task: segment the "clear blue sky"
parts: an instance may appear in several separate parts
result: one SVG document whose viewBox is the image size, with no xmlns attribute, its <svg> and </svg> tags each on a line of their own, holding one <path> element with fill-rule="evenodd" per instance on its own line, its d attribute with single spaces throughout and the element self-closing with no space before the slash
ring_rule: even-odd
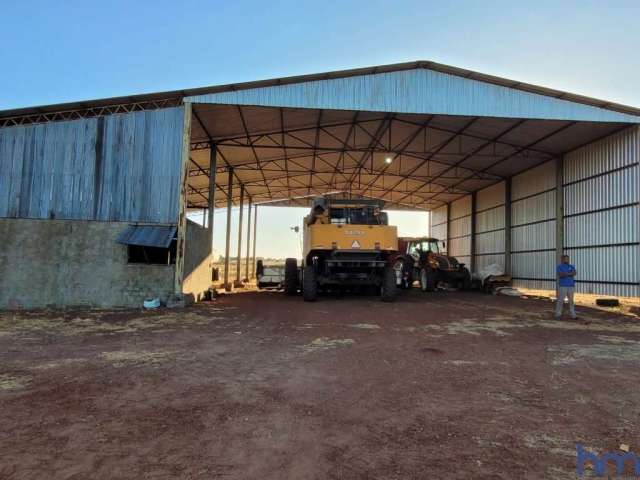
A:
<svg viewBox="0 0 640 480">
<path fill-rule="evenodd" d="M 430 60 L 640 107 L 640 0 L 589 1 L 567 0 L 561 2 L 545 0 L 435 1 L 245 1 L 57 1 L 1 0 L 0 29 L 3 38 L 0 53 L 0 109 L 219 84 L 415 60 Z M 287 241 L 286 250 L 298 247 L 273 224 L 296 224 L 300 214 L 295 211 L 270 216 L 266 211 L 261 218 L 265 223 L 258 253 L 272 255 L 278 242 Z M 406 234 L 416 228 L 415 217 L 398 215 L 397 220 Z"/>
</svg>

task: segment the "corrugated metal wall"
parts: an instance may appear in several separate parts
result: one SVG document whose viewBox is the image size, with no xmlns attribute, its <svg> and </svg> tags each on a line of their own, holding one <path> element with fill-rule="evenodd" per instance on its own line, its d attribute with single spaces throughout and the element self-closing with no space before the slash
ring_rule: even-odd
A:
<svg viewBox="0 0 640 480">
<path fill-rule="evenodd" d="M 477 192 L 476 203 L 476 228 L 475 239 L 476 273 L 491 264 L 498 264 L 504 270 L 505 264 L 505 182 L 501 182 Z"/>
<path fill-rule="evenodd" d="M 444 205 L 432 211 L 430 217 L 430 236 L 442 241 L 447 241 L 447 207 L 448 206 Z M 449 246 L 446 244 L 446 248 L 448 251 Z"/>
<path fill-rule="evenodd" d="M 640 296 L 640 180 L 639 176 L 640 148 L 640 128 L 634 127 L 564 155 L 565 249 L 578 269 L 577 288 L 579 292 L 625 296 Z"/>
<path fill-rule="evenodd" d="M 512 177 L 511 205 L 512 225 L 511 231 L 512 271 L 515 286 L 539 289 L 555 289 L 555 261 L 556 177 L 556 161 L 551 161 Z"/>
<path fill-rule="evenodd" d="M 563 158 L 564 246 L 578 270 L 577 292 L 636 297 L 640 296 L 640 127 L 634 127 L 569 153 Z M 511 178 L 511 263 L 514 285 L 526 288 L 554 290 L 556 285 L 556 161 L 553 160 Z M 476 192 L 475 223 L 475 272 L 492 263 L 505 267 L 505 206 L 506 184 L 502 182 Z M 451 203 L 449 231 L 449 253 L 470 265 L 471 195 Z M 447 238 L 447 207 L 443 206 L 433 212 L 431 228 L 433 237 Z"/>
<path fill-rule="evenodd" d="M 471 194 L 451 203 L 451 217 L 449 225 L 450 230 L 449 235 L 449 244 L 447 247 L 449 254 L 456 257 L 460 263 L 464 263 L 470 267 L 471 255 Z"/>
<path fill-rule="evenodd" d="M 0 129 L 0 217 L 29 218 L 43 218 L 177 223 L 180 186 L 180 172 L 182 153 L 183 107 L 151 111 L 145 111 L 94 118 Z"/>
</svg>

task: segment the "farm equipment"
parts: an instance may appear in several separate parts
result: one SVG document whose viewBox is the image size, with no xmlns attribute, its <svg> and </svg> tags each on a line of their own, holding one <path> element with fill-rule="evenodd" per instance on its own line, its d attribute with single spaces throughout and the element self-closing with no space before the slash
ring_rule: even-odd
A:
<svg viewBox="0 0 640 480">
<path fill-rule="evenodd" d="M 471 288 L 471 276 L 468 269 L 454 257 L 440 253 L 440 244 L 444 247 L 445 243 L 434 238 L 426 237 L 413 238 L 407 237 L 401 237 L 398 242 L 399 246 L 399 251 L 391 260 L 396 276 L 398 287 L 405 289 L 410 288 L 417 279 L 422 291 L 432 291 L 436 289 L 437 285 L 441 282 L 456 286 L 461 289 L 467 290 Z"/>
<path fill-rule="evenodd" d="M 284 265 L 264 265 L 263 260 L 258 260 L 256 265 L 257 289 L 279 289 L 283 288 L 284 282 Z"/>
<path fill-rule="evenodd" d="M 303 233 L 303 255 L 302 268 L 298 267 L 296 258 L 288 258 L 285 263 L 285 276 L 284 287 L 285 293 L 292 295 L 301 289 L 305 301 L 315 301 L 320 289 L 342 289 L 365 287 L 372 287 L 378 290 L 383 301 L 394 301 L 396 294 L 396 276 L 388 258 L 397 251 L 397 230 L 395 226 L 389 226 L 386 212 L 381 212 L 385 202 L 374 200 L 348 200 L 319 197 L 314 199 L 311 213 L 304 218 Z"/>
</svg>

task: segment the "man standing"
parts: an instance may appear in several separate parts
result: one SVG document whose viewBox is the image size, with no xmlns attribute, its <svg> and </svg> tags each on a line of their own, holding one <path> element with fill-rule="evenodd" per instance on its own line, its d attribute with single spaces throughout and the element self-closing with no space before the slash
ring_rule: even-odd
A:
<svg viewBox="0 0 640 480">
<path fill-rule="evenodd" d="M 570 264 L 570 259 L 568 255 L 563 255 L 561 258 L 561 264 L 557 266 L 558 285 L 557 290 L 557 301 L 555 313 L 555 318 L 558 319 L 561 317 L 565 298 L 568 298 L 570 310 L 570 314 L 573 319 L 577 318 L 575 310 L 574 299 L 574 294 L 576 270 L 574 266 Z"/>
</svg>

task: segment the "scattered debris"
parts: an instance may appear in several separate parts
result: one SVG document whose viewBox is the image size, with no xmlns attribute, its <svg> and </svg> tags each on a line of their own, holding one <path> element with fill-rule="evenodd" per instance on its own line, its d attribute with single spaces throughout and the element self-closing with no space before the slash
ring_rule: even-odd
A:
<svg viewBox="0 0 640 480">
<path fill-rule="evenodd" d="M 630 446 L 626 444 L 622 444 L 619 446 L 619 450 L 625 452 L 629 452 L 630 450 Z"/>
<path fill-rule="evenodd" d="M 31 382 L 31 377 L 25 376 L 15 376 L 7 374 L 0 374 L 0 391 L 11 390 L 15 390 L 23 388 Z"/>
<path fill-rule="evenodd" d="M 620 343 L 616 342 L 605 344 L 601 344 L 581 345 L 573 344 L 549 347 L 547 350 L 554 354 L 551 364 L 555 365 L 566 366 L 580 361 L 603 360 L 640 363 L 640 342 L 631 342 L 627 343 Z"/>
<path fill-rule="evenodd" d="M 63 359 L 63 360 L 44 363 L 29 367 L 32 370 L 47 370 L 61 367 L 71 365 L 77 363 L 81 363 L 86 361 L 85 359 L 75 358 L 71 358 L 67 359 Z"/>
<path fill-rule="evenodd" d="M 306 352 L 312 352 L 317 351 L 326 350 L 337 347 L 351 345 L 355 343 L 353 339 L 330 339 L 327 337 L 318 337 L 309 344 L 302 347 Z"/>
<path fill-rule="evenodd" d="M 507 289 L 511 288 L 512 277 L 504 273 L 503 267 L 498 264 L 490 264 L 483 268 L 476 274 L 474 274 L 474 278 L 480 282 L 483 291 L 487 293 L 498 294 L 503 289 L 507 288 Z M 511 294 L 505 292 L 500 294 L 509 295 Z M 520 296 L 519 292 L 513 296 Z"/>
<path fill-rule="evenodd" d="M 491 288 L 491 292 L 495 295 L 517 296 L 518 297 L 522 296 L 522 294 L 518 289 L 508 286 L 492 286 Z"/>
<path fill-rule="evenodd" d="M 374 330 L 382 328 L 379 325 L 375 324 L 357 323 L 359 324 L 354 324 L 348 325 L 353 328 L 364 329 Z"/>
<path fill-rule="evenodd" d="M 424 353 L 442 354 L 446 353 L 443 350 L 431 347 L 424 347 L 419 350 Z"/>
<path fill-rule="evenodd" d="M 141 330 L 167 328 L 188 328 L 194 325 L 206 325 L 222 318 L 220 313 L 231 311 L 234 307 L 209 307 L 205 316 L 191 311 L 183 312 L 179 315 L 163 310 L 155 310 L 144 312 L 137 311 L 134 316 L 128 315 L 126 310 L 113 312 L 95 311 L 82 312 L 80 316 L 70 318 L 60 311 L 58 317 L 37 317 L 24 314 L 0 314 L 0 336 L 17 335 L 23 335 L 29 332 L 55 333 L 60 335 L 71 336 L 88 334 L 109 335 L 123 333 L 131 333 Z M 117 321 L 112 320 L 113 316 L 123 318 Z"/>
<path fill-rule="evenodd" d="M 186 307 L 187 302 L 184 296 L 182 295 L 174 294 L 169 296 L 166 303 L 167 308 L 182 308 Z"/>
<path fill-rule="evenodd" d="M 154 309 L 159 308 L 161 304 L 159 298 L 154 298 L 152 299 L 145 299 L 143 303 L 143 307 L 146 309 Z"/>
<path fill-rule="evenodd" d="M 609 307 L 616 307 L 620 306 L 620 301 L 616 298 L 599 298 L 597 299 L 596 300 L 596 305 L 600 306 Z"/>
</svg>

